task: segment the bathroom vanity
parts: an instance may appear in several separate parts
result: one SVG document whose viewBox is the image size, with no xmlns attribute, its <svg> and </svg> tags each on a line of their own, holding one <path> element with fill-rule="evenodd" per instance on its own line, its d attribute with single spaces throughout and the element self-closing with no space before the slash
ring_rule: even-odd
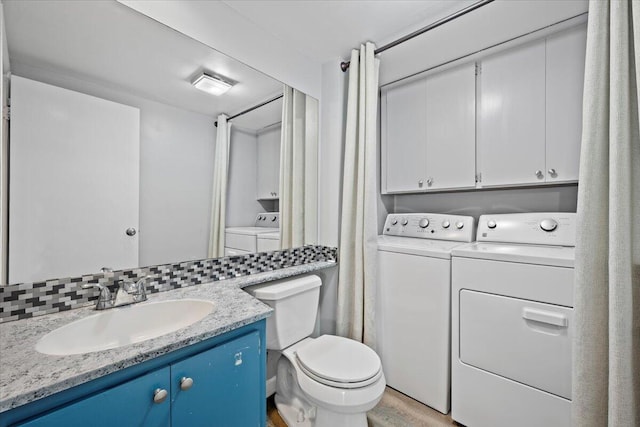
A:
<svg viewBox="0 0 640 427">
<path fill-rule="evenodd" d="M 57 356 L 42 354 L 35 350 L 35 344 L 46 334 L 72 322 L 95 314 L 93 306 L 14 322 L 0 324 L 0 358 L 2 365 L 0 372 L 0 426 L 42 426 L 75 425 L 114 426 L 143 425 L 166 426 L 223 425 L 265 425 L 265 320 L 271 313 L 271 309 L 242 290 L 246 286 L 310 272 L 336 265 L 329 262 L 316 262 L 295 267 L 157 293 L 150 296 L 146 304 L 158 301 L 193 299 L 209 300 L 214 303 L 213 311 L 198 322 L 177 331 L 141 342 L 98 352 Z"/>
</svg>

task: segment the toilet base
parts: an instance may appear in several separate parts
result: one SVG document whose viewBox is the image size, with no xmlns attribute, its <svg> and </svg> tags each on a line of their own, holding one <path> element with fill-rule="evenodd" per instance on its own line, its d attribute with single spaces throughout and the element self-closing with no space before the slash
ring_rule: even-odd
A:
<svg viewBox="0 0 640 427">
<path fill-rule="evenodd" d="M 337 389 L 318 383 L 304 374 L 297 365 L 295 358 L 295 349 L 312 339 L 307 338 L 285 350 L 279 360 L 276 378 L 276 386 L 275 403 L 279 413 L 289 427 L 368 427 L 366 412 L 374 407 L 382 397 L 386 383 L 383 375 L 374 383 L 366 387 L 357 389 Z M 305 392 L 298 381 L 303 382 Z"/>
</svg>

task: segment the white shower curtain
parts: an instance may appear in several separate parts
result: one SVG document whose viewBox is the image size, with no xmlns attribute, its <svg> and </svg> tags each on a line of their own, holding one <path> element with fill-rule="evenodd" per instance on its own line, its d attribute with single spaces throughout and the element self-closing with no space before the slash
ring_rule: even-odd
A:
<svg viewBox="0 0 640 427">
<path fill-rule="evenodd" d="M 229 153 L 231 123 L 227 122 L 227 116 L 223 114 L 218 116 L 217 123 L 218 123 L 215 147 L 214 162 L 214 168 L 211 215 L 210 236 L 208 255 L 209 258 L 224 257 L 226 217 L 226 200 Z"/>
<path fill-rule="evenodd" d="M 573 351 L 573 389 L 572 422 L 574 427 L 627 426 L 640 426 L 640 128 L 638 115 L 640 67 L 640 2 L 591 0 L 589 6 L 589 15 L 583 117 L 583 129 L 578 202 L 578 220 L 575 273 L 575 333 Z"/>
<path fill-rule="evenodd" d="M 339 258 L 340 263 L 339 270 L 337 322 L 337 333 L 365 343 L 375 348 L 376 343 L 374 317 L 376 286 L 377 248 L 376 156 L 377 152 L 376 136 L 377 126 L 378 74 L 379 62 L 374 55 L 375 46 L 371 43 L 361 46 L 360 51 L 353 50 L 349 70 L 349 78 L 343 178 L 343 186 Z"/>
<path fill-rule="evenodd" d="M 317 143 L 318 111 L 317 100 L 297 90 L 285 85 L 283 96 L 282 129 L 280 160 L 279 200 L 280 212 L 281 248 L 289 248 L 317 243 Z"/>
</svg>

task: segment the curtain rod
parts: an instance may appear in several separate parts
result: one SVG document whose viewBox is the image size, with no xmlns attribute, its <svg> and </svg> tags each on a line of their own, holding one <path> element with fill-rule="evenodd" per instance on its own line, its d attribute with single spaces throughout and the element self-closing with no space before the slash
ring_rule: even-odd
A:
<svg viewBox="0 0 640 427">
<path fill-rule="evenodd" d="M 495 0 L 481 0 L 469 6 L 428 25 L 381 47 L 374 50 L 374 54 L 378 54 L 414 38 L 440 26 L 451 21 L 452 21 L 494 1 Z M 343 72 L 346 72 L 350 65 L 350 61 L 341 62 L 340 67 Z"/>
<path fill-rule="evenodd" d="M 231 120 L 245 114 L 255 110 L 261 107 L 277 100 L 283 97 L 283 94 L 280 94 L 259 104 L 258 104 L 240 112 L 232 116 L 228 117 L 227 121 L 228 120 Z M 217 127 L 218 123 L 216 120 L 213 124 Z"/>
</svg>

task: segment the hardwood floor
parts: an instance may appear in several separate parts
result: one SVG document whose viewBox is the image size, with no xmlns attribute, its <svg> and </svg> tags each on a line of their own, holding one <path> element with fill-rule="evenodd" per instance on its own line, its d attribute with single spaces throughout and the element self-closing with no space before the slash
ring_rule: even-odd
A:
<svg viewBox="0 0 640 427">
<path fill-rule="evenodd" d="M 435 427 L 462 426 L 451 419 L 450 415 L 444 415 L 426 406 L 391 388 L 387 387 L 385 392 L 381 400 L 377 406 L 367 414 L 368 423 L 370 427 Z M 273 396 L 267 400 L 267 427 L 288 427 L 281 418 L 274 404 Z"/>
</svg>

